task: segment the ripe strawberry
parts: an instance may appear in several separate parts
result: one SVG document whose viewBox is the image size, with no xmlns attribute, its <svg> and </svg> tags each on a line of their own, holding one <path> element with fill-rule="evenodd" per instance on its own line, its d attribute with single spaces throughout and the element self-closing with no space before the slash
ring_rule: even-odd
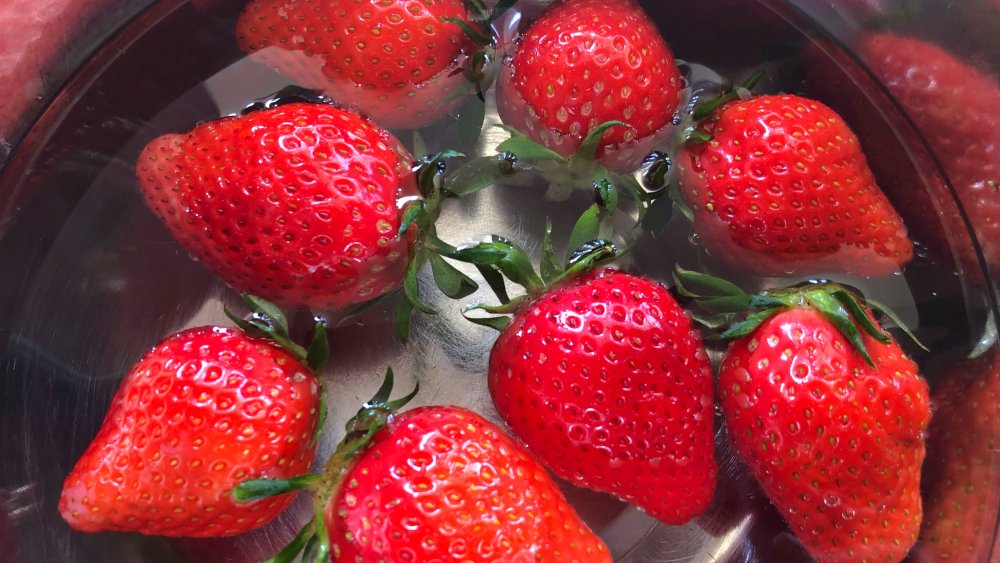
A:
<svg viewBox="0 0 1000 563">
<path fill-rule="evenodd" d="M 935 414 L 928 435 L 928 448 L 931 452 L 925 470 L 925 516 L 920 535 L 921 543 L 916 552 L 918 561 L 988 561 L 1000 498 L 1000 458 L 996 453 L 1000 447 L 1000 369 L 996 352 L 992 351 L 975 360 L 961 364 L 948 373 L 934 393 Z"/>
<path fill-rule="evenodd" d="M 137 177 L 148 204 L 183 246 L 233 287 L 288 305 L 318 308 L 340 308 L 373 299 L 398 287 L 407 268 L 413 236 L 397 237 L 401 221 L 400 200 L 417 196 L 411 157 L 394 137 L 362 117 L 329 105 L 294 103 L 201 124 L 189 133 L 164 135 L 150 142 L 137 160 Z"/>
<path fill-rule="evenodd" d="M 236 34 L 239 45 L 247 53 L 304 86 L 321 90 L 339 103 L 354 107 L 383 126 L 391 128 L 417 128 L 430 124 L 461 102 L 461 97 L 448 98 L 466 84 L 462 69 L 465 60 L 476 48 L 461 27 L 443 18 L 454 18 L 473 25 L 462 0 L 430 0 L 418 2 L 400 0 L 251 0 L 238 20 Z"/>
<path fill-rule="evenodd" d="M 667 132 L 680 101 L 683 82 L 672 53 L 652 21 L 634 0 L 560 0 L 549 7 L 525 32 L 512 59 L 499 73 L 497 98 L 500 115 L 504 122 L 566 157 L 575 153 L 588 133 L 602 123 L 619 120 L 629 125 L 610 130 L 602 138 L 598 153 L 603 164 L 617 170 L 633 170 Z"/>
<path fill-rule="evenodd" d="M 495 342 L 489 361 L 489 387 L 495 405 L 507 424 L 555 474 L 583 487 L 608 492 L 637 505 L 665 523 L 680 524 L 703 512 L 713 495 L 717 470 L 713 448 L 713 384 L 710 364 L 698 334 L 686 313 L 662 286 L 647 279 L 607 269 L 551 289 L 525 304 Z"/>
<path fill-rule="evenodd" d="M 687 143 L 676 160 L 682 195 L 693 211 L 695 229 L 709 252 L 730 267 L 760 275 L 782 275 L 789 272 L 806 273 L 837 272 L 862 276 L 880 276 L 898 271 L 912 258 L 913 248 L 901 219 L 876 183 L 854 134 L 837 114 L 819 102 L 790 95 L 774 95 L 727 103 L 698 125 L 700 132 L 712 137 L 706 143 Z"/>
<path fill-rule="evenodd" d="M 876 34 L 864 39 L 859 49 L 867 64 L 897 99 L 926 139 L 949 177 L 969 217 L 988 262 L 993 268 L 1000 268 L 1000 148 L 1000 84 L 995 77 L 959 59 L 936 45 L 922 40 L 887 34 Z"/>
<path fill-rule="evenodd" d="M 606 547 L 581 521 L 541 465 L 500 429 L 473 412 L 456 407 L 426 407 L 408 411 L 391 420 L 344 477 L 342 486 L 323 511 L 335 561 L 461 561 L 586 562 L 612 561 Z"/>
<path fill-rule="evenodd" d="M 259 527 L 284 510 L 293 500 L 288 494 L 249 504 L 239 504 L 229 494 L 236 484 L 250 478 L 288 478 L 309 470 L 313 457 L 320 405 L 320 385 L 308 367 L 276 343 L 229 328 L 203 327 L 178 332 L 152 349 L 130 370 L 116 394 L 101 429 L 66 480 L 59 504 L 60 513 L 70 526 L 81 531 L 134 531 L 146 534 L 197 537 L 234 535 Z"/>
<path fill-rule="evenodd" d="M 729 433 L 740 456 L 809 553 L 820 562 L 848 561 L 899 562 L 915 543 L 921 521 L 920 472 L 925 453 L 924 436 L 930 417 L 928 390 L 915 365 L 852 296 L 836 285 L 815 285 L 799 290 L 772 291 L 753 299 L 760 309 L 728 332 L 735 337 L 719 368 L 719 394 Z"/>
</svg>

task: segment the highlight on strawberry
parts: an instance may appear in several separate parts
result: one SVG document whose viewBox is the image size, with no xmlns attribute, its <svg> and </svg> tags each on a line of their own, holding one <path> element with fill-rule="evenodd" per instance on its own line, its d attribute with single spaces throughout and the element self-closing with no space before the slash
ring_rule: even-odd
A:
<svg viewBox="0 0 1000 563">
<path fill-rule="evenodd" d="M 596 148 L 597 159 L 609 169 L 625 172 L 635 170 L 646 155 L 663 144 L 672 129 L 672 119 L 681 101 L 684 84 L 671 51 L 654 23 L 635 0 L 557 0 L 524 31 L 513 55 L 501 69 L 497 85 L 498 110 L 504 123 L 566 158 L 576 153 L 587 135 L 602 123 L 620 120 L 627 126 L 609 131 Z"/>
<path fill-rule="evenodd" d="M 236 38 L 243 51 L 305 87 L 317 89 L 390 129 L 414 129 L 427 126 L 465 103 L 461 114 L 478 136 L 485 115 L 484 92 L 491 82 L 499 39 L 491 26 L 514 2 L 503 0 L 491 11 L 479 0 L 435 0 L 424 2 L 369 0 L 253 0 L 245 7 L 237 23 Z"/>
<path fill-rule="evenodd" d="M 250 296 L 244 297 L 253 314 L 249 322 L 235 317 L 242 329 L 214 326 L 188 329 L 168 337 L 148 352 L 129 370 L 117 391 L 100 430 L 67 477 L 59 501 L 59 512 L 71 527 L 83 532 L 118 531 L 155 535 L 189 537 L 231 536 L 253 530 L 272 520 L 294 500 L 290 495 L 278 496 L 252 503 L 238 503 L 229 495 L 232 488 L 246 479 L 287 479 L 309 470 L 313 461 L 317 434 L 322 428 L 326 410 L 321 384 L 317 378 L 325 366 L 328 350 L 325 327 L 319 322 L 308 350 L 292 341 L 283 312 L 272 304 Z"/>
<path fill-rule="evenodd" d="M 639 507 L 667 524 L 681 524 L 704 512 L 714 492 L 717 470 L 714 454 L 713 383 L 709 359 L 693 322 L 660 283 L 616 270 L 594 270 L 618 257 L 616 246 L 604 240 L 590 240 L 572 251 L 565 266 L 558 260 L 547 229 L 539 275 L 518 247 L 500 238 L 457 250 L 448 256 L 469 262 L 525 288 L 528 293 L 510 299 L 500 282 L 494 283 L 501 305 L 474 304 L 467 309 L 471 321 L 496 328 L 501 334 L 491 350 L 488 372 L 490 393 L 497 410 L 510 428 L 552 472 L 578 486 L 608 493 Z M 473 311 L 492 314 L 484 318 Z"/>
<path fill-rule="evenodd" d="M 677 268 L 676 277 L 678 291 L 710 313 L 705 323 L 726 329 L 720 336 L 731 341 L 719 368 L 718 381 L 721 404 L 729 434 L 741 458 L 811 556 L 821 562 L 858 561 L 901 561 L 917 540 L 923 513 L 920 483 L 930 411 L 929 387 L 919 374 L 917 366 L 877 322 L 870 308 L 883 313 L 886 309 L 869 301 L 867 305 L 846 288 L 826 282 L 750 295 L 725 280 Z"/>
<path fill-rule="evenodd" d="M 607 546 L 587 528 L 541 465 L 503 431 L 477 414 L 457 406 L 428 406 L 397 412 L 416 395 L 417 389 L 405 397 L 390 401 L 394 378 L 390 368 L 380 389 L 346 425 L 347 433 L 320 473 L 287 480 L 250 480 L 234 488 L 232 496 L 242 502 L 257 502 L 271 495 L 306 489 L 314 495 L 314 515 L 287 547 L 269 561 L 287 563 L 302 554 L 302 561 L 423 561 L 454 560 L 568 562 L 611 562 Z"/>
<path fill-rule="evenodd" d="M 866 277 L 882 276 L 901 271 L 913 256 L 913 246 L 902 220 L 876 182 L 858 140 L 841 117 L 820 102 L 793 95 L 752 96 L 746 87 L 728 91 L 693 110 L 693 124 L 684 129 L 686 142 L 675 159 L 680 198 L 707 253 L 731 269 L 763 276 L 835 272 Z"/>
<path fill-rule="evenodd" d="M 443 196 L 440 183 L 445 160 L 459 154 L 449 151 L 416 159 L 387 131 L 357 114 L 323 103 L 283 102 L 279 99 L 241 115 L 204 123 L 188 133 L 164 135 L 152 141 L 141 154 L 136 167 L 139 184 L 149 206 L 163 220 L 176 240 L 229 285 L 287 306 L 326 310 L 345 310 L 369 303 L 402 287 L 404 298 L 398 317 L 401 336 L 407 336 L 411 310 L 433 313 L 417 296 L 417 272 L 429 261 L 444 292 L 458 298 L 475 291 L 476 284 L 438 256 L 430 256 L 423 241 L 433 233 Z"/>
</svg>

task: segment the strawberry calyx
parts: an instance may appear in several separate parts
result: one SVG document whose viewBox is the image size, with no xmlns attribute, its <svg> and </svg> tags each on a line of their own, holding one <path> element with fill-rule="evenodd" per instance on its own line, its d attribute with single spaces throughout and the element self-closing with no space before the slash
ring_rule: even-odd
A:
<svg viewBox="0 0 1000 563">
<path fill-rule="evenodd" d="M 865 345 L 862 332 L 882 344 L 889 344 L 892 337 L 873 320 L 871 310 L 883 314 L 919 346 L 926 349 L 915 336 L 889 308 L 870 300 L 866 301 L 856 293 L 839 284 L 824 281 L 750 294 L 730 282 L 714 276 L 688 270 L 678 266 L 673 274 L 676 290 L 680 296 L 691 300 L 709 314 L 692 316 L 697 322 L 713 330 L 725 329 L 716 337 L 723 340 L 736 340 L 749 335 L 768 319 L 785 310 L 800 307 L 808 307 L 816 310 L 833 325 L 848 341 L 865 362 L 874 368 L 874 363 Z"/>
<path fill-rule="evenodd" d="M 419 390 L 419 382 L 407 396 L 389 401 L 394 384 L 393 370 L 389 367 L 382 384 L 372 399 L 363 404 L 355 416 L 346 423 L 346 434 L 326 463 L 321 473 L 304 475 L 284 480 L 259 479 L 244 481 L 233 489 L 232 495 L 237 501 L 248 502 L 276 495 L 305 490 L 312 492 L 314 512 L 313 517 L 302 527 L 297 535 L 276 555 L 264 563 L 287 563 L 292 561 L 301 553 L 303 562 L 327 563 L 330 559 L 330 541 L 323 514 L 326 506 L 337 495 L 344 478 L 348 474 L 376 434 L 390 422 L 395 414 L 415 397 Z"/>
<path fill-rule="evenodd" d="M 751 98 L 753 89 L 765 75 L 765 70 L 758 70 L 738 85 L 734 86 L 731 81 L 724 85 L 719 94 L 697 105 L 685 119 L 681 129 L 681 143 L 703 144 L 711 141 L 714 137 L 700 128 L 699 123 L 710 117 L 721 107 L 727 103 L 739 99 Z"/>
</svg>

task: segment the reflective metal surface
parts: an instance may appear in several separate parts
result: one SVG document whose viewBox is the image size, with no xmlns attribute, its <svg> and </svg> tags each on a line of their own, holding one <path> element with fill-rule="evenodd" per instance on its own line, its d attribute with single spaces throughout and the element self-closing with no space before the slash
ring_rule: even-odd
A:
<svg viewBox="0 0 1000 563">
<path fill-rule="evenodd" d="M 151 8 L 98 51 L 55 99 L 0 171 L 0 265 L 0 336 L 3 342 L 0 405 L 0 561 L 35 562 L 66 561 L 256 561 L 274 554 L 304 519 L 308 506 L 301 501 L 269 527 L 241 537 L 216 540 L 170 540 L 125 534 L 82 534 L 70 531 L 55 509 L 63 478 L 98 428 L 118 382 L 135 359 L 167 334 L 185 327 L 227 322 L 221 307 L 237 304 L 237 295 L 186 254 L 142 202 L 133 178 L 134 159 L 145 143 L 162 132 L 188 130 L 194 123 L 236 111 L 284 86 L 284 79 L 243 57 L 230 37 L 234 13 L 223 2 L 206 11 L 203 4 L 164 0 Z M 977 19 L 965 36 L 934 26 L 932 7 L 914 15 L 888 2 L 758 2 L 717 0 L 701 2 L 643 2 L 679 58 L 689 62 L 695 81 L 762 67 L 769 71 L 762 90 L 803 92 L 837 108 L 857 131 L 882 186 L 910 226 L 921 250 L 903 275 L 877 280 L 834 278 L 862 289 L 867 295 L 897 309 L 934 353 L 908 348 L 933 386 L 981 341 L 996 300 L 973 232 L 982 230 L 957 201 L 961 196 L 927 131 L 864 64 L 853 48 L 868 22 L 881 18 L 933 40 L 979 41 L 956 56 L 998 48 L 980 28 L 1000 29 L 1000 6 L 974 1 L 957 14 Z M 376 389 L 386 365 L 393 365 L 402 389 L 419 378 L 422 390 L 414 404 L 461 404 L 500 422 L 490 403 L 484 375 L 494 332 L 463 321 L 458 305 L 429 290 L 424 297 L 442 313 L 416 319 L 413 341 L 405 348 L 392 337 L 391 308 L 380 306 L 331 331 L 332 362 L 324 376 L 331 415 L 317 457 L 324 460 L 341 436 L 344 420 Z M 605 495 L 563 487 L 586 520 L 607 541 L 617 561 L 653 562 L 808 561 L 808 557 L 734 454 L 721 421 L 717 425 L 720 483 L 709 512 L 684 526 L 668 527 Z M 591 201 L 584 190 L 559 203 L 544 200 L 545 185 L 537 178 L 492 188 L 468 200 L 447 202 L 439 227 L 442 238 L 460 244 L 497 232 L 525 245 L 534 254 L 547 216 L 564 239 L 574 219 Z M 669 283 L 673 263 L 696 264 L 705 259 L 683 220 L 675 218 L 660 237 L 639 242 L 621 266 Z M 458 146 L 453 119 L 422 132 L 431 151 Z M 480 146 L 459 148 L 487 152 L 505 138 L 492 111 Z M 996 533 L 996 510 L 980 517 L 982 544 L 991 545 Z M 928 468 L 957 464 L 948 452 L 930 450 Z M 988 375 L 993 364 L 970 366 L 969 382 Z M 526 19 L 545 3 L 521 3 Z M 293 324 L 304 331 L 312 318 L 301 312 Z M 802 280 L 743 280 L 761 286 Z M 915 561 L 931 557 L 922 544 L 914 552 Z M 987 562 L 988 548 L 970 560 Z M 490 299 L 484 291 L 467 301 Z"/>
</svg>

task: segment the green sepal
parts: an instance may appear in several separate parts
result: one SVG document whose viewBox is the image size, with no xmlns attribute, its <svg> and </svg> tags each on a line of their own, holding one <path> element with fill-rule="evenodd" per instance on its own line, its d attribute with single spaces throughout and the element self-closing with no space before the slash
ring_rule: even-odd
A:
<svg viewBox="0 0 1000 563">
<path fill-rule="evenodd" d="M 490 11 L 484 3 L 480 0 L 465 0 L 467 10 L 476 21 L 483 22 L 487 21 L 490 15 Z"/>
<path fill-rule="evenodd" d="M 442 17 L 442 21 L 454 24 L 461 28 L 465 35 L 474 42 L 481 46 L 488 46 L 492 44 L 493 40 L 471 26 L 466 22 L 458 18 L 446 17 Z"/>
<path fill-rule="evenodd" d="M 673 215 L 674 204 L 670 197 L 659 197 L 651 202 L 641 220 L 641 227 L 648 232 L 654 235 L 662 231 L 669 222 Z"/>
<path fill-rule="evenodd" d="M 319 439 L 323 432 L 328 415 L 328 409 L 327 398 L 325 390 L 321 386 L 320 391 L 320 402 L 317 420 L 316 424 L 310 444 L 310 447 L 314 447 L 318 443 Z"/>
<path fill-rule="evenodd" d="M 319 546 L 320 539 L 318 535 L 314 534 L 306 543 L 302 553 L 302 562 L 308 562 L 317 563 L 318 554 L 317 553 Z"/>
<path fill-rule="evenodd" d="M 313 521 L 311 519 L 306 525 L 302 527 L 296 536 L 277 554 L 273 557 L 266 560 L 262 563 L 292 563 L 298 555 L 311 540 L 315 538 Z"/>
<path fill-rule="evenodd" d="M 308 474 L 288 479 L 255 479 L 243 481 L 238 484 L 232 489 L 231 494 L 234 500 L 245 503 L 312 488 L 320 477 L 315 474 Z"/>
<path fill-rule="evenodd" d="M 689 222 L 693 222 L 694 218 L 693 212 L 689 205 L 682 195 L 679 182 L 673 180 L 668 187 L 667 192 L 669 198 L 674 204 L 676 208 Z"/>
<path fill-rule="evenodd" d="M 551 239 L 552 231 L 552 222 L 547 217 L 545 231 L 541 247 L 540 272 L 541 277 L 544 283 L 549 285 L 563 273 L 564 269 L 556 256 L 556 252 Z"/>
<path fill-rule="evenodd" d="M 422 302 L 419 296 L 419 284 L 418 280 L 419 264 L 419 260 L 414 259 L 409 263 L 404 279 L 403 288 L 406 299 L 412 304 L 414 308 L 426 314 L 437 314 L 437 311 L 428 305 Z"/>
<path fill-rule="evenodd" d="M 869 366 L 874 367 L 874 363 L 865 346 L 860 332 L 851 318 L 850 314 L 839 301 L 827 292 L 819 291 L 809 291 L 804 293 L 804 300 L 819 312 L 836 327 L 862 357 Z"/>
<path fill-rule="evenodd" d="M 594 181 L 594 187 L 597 204 L 605 210 L 608 214 L 612 214 L 616 212 L 618 205 L 618 193 L 610 179 L 606 177 L 602 177 Z"/>
<path fill-rule="evenodd" d="M 600 219 L 601 209 L 598 204 L 593 204 L 583 212 L 575 224 L 571 232 L 569 239 L 569 254 L 571 254 L 578 248 L 587 242 L 597 239 L 600 235 Z"/>
<path fill-rule="evenodd" d="M 394 311 L 394 328 L 397 336 L 401 343 L 407 344 L 409 340 L 412 315 L 414 307 L 410 300 L 404 294 L 398 301 Z"/>
<path fill-rule="evenodd" d="M 692 113 L 692 118 L 696 121 L 702 120 L 710 116 L 722 105 L 739 97 L 740 90 L 747 91 L 751 91 L 759 82 L 765 74 L 765 70 L 758 70 L 737 87 L 730 86 L 724 89 L 718 96 L 698 105 Z"/>
<path fill-rule="evenodd" d="M 331 549 L 329 535 L 321 508 L 317 508 L 317 513 L 314 519 L 316 531 L 315 537 L 318 540 L 315 549 L 315 555 L 313 559 L 313 563 L 329 563 L 331 560 Z"/>
<path fill-rule="evenodd" d="M 255 317 L 259 318 L 273 327 L 276 333 L 286 337 L 289 335 L 289 324 L 286 316 L 280 307 L 269 301 L 247 293 L 242 293 L 241 297 Z"/>
<path fill-rule="evenodd" d="M 439 254 L 431 253 L 429 259 L 434 280 L 438 288 L 447 296 L 453 299 L 461 299 L 470 295 L 479 289 L 477 283 L 446 261 Z"/>
<path fill-rule="evenodd" d="M 468 321 L 474 324 L 487 327 L 495 330 L 498 332 L 502 332 L 510 325 L 512 318 L 509 316 L 500 316 L 478 317 L 469 316 L 467 313 L 463 313 L 464 318 Z"/>
<path fill-rule="evenodd" d="M 310 344 L 306 357 L 306 362 L 315 374 L 321 374 L 324 370 L 327 364 L 329 357 L 329 344 L 326 327 L 323 322 L 317 322 L 315 326 L 313 338 Z"/>
<path fill-rule="evenodd" d="M 734 284 L 726 280 L 713 276 L 685 269 L 677 264 L 672 275 L 679 294 L 685 297 L 700 300 L 710 297 L 716 298 L 727 297 L 738 299 L 744 303 L 742 307 L 731 312 L 738 312 L 748 309 L 752 302 L 752 297 Z"/>
<path fill-rule="evenodd" d="M 510 138 L 502 142 L 497 148 L 497 153 L 508 152 L 514 154 L 520 159 L 535 160 L 566 160 L 563 156 L 549 148 L 542 145 L 531 140 L 516 129 L 506 125 L 497 125 L 511 134 Z"/>
<path fill-rule="evenodd" d="M 671 161 L 669 155 L 657 151 L 648 156 L 644 161 L 642 167 L 642 174 L 644 181 L 647 185 L 648 189 L 657 191 L 665 189 L 668 185 L 667 176 L 671 167 Z"/>
<path fill-rule="evenodd" d="M 426 142 L 418 130 L 414 130 L 412 134 L 412 148 L 413 146 L 412 155 L 422 156 L 428 154 L 428 148 Z"/>
<path fill-rule="evenodd" d="M 424 214 L 424 202 L 421 200 L 415 200 L 406 204 L 401 217 L 400 224 L 397 234 L 397 238 L 402 238 L 413 224 L 417 222 L 421 214 Z"/>
<path fill-rule="evenodd" d="M 714 139 L 714 136 L 703 132 L 694 124 L 683 129 L 680 135 L 682 144 L 704 144 L 710 142 Z"/>
<path fill-rule="evenodd" d="M 756 330 L 763 322 L 777 314 L 781 310 L 777 308 L 773 308 L 755 312 L 747 316 L 746 318 L 732 326 L 720 335 L 720 339 L 729 340 L 734 340 L 747 336 Z"/>
<path fill-rule="evenodd" d="M 439 195 L 441 179 L 441 175 L 444 171 L 445 167 L 445 161 L 449 159 L 464 157 L 464 154 L 453 150 L 446 150 L 433 155 L 428 155 L 420 158 L 416 167 L 416 176 L 418 189 L 424 198 L 436 200 Z"/>
<path fill-rule="evenodd" d="M 926 352 L 930 352 L 930 349 L 923 344 L 910 329 L 891 308 L 879 302 L 868 299 L 866 302 L 869 307 L 880 314 L 888 318 L 894 326 L 898 328 L 921 349 Z M 992 311 L 989 315 L 992 316 Z"/>
<path fill-rule="evenodd" d="M 883 344 L 888 344 L 892 341 L 889 334 L 881 329 L 874 323 L 865 310 L 851 294 L 843 290 L 836 290 L 831 294 L 841 305 L 845 307 L 851 316 L 864 331 L 877 341 Z"/>
<path fill-rule="evenodd" d="M 259 335 L 274 341 L 283 347 L 300 361 L 305 361 L 307 354 L 306 349 L 292 340 L 289 335 L 288 321 L 281 309 L 274 304 L 261 298 L 242 292 L 241 297 L 251 311 L 251 319 L 247 320 L 235 315 L 228 307 L 224 307 L 224 314 L 242 330 L 253 335 Z"/>
<path fill-rule="evenodd" d="M 457 197 L 465 197 L 495 184 L 500 178 L 512 175 L 520 169 L 517 165 L 519 159 L 513 153 L 502 152 L 494 156 L 487 156 L 475 158 L 456 169 L 445 178 L 443 191 L 449 195 Z"/>
<path fill-rule="evenodd" d="M 472 97 L 470 96 L 460 110 L 458 122 L 459 140 L 466 146 L 473 146 L 478 142 L 485 121 L 486 107 L 485 102 L 478 97 Z"/>
<path fill-rule="evenodd" d="M 565 280 L 575 278 L 589 271 L 614 261 L 619 255 L 618 248 L 611 242 L 600 238 L 583 244 L 572 252 L 565 270 L 552 284 L 557 284 Z"/>
<path fill-rule="evenodd" d="M 510 302 L 511 300 L 507 292 L 503 276 L 499 271 L 490 266 L 484 266 L 476 265 L 477 269 L 480 273 L 500 302 L 505 304 Z"/>
<path fill-rule="evenodd" d="M 615 120 L 603 123 L 597 126 L 589 132 L 574 155 L 574 158 L 579 158 L 588 161 L 593 161 L 597 159 L 596 154 L 600 144 L 601 140 L 606 132 L 613 127 L 627 127 L 632 128 L 627 123 Z"/>
<path fill-rule="evenodd" d="M 450 257 L 460 261 L 472 263 L 477 266 L 489 266 L 498 270 L 512 282 L 522 286 L 532 293 L 538 293 L 544 289 L 544 284 L 535 271 L 528 256 L 518 247 L 505 238 L 493 235 L 490 240 L 473 246 L 457 249 Z"/>
</svg>

